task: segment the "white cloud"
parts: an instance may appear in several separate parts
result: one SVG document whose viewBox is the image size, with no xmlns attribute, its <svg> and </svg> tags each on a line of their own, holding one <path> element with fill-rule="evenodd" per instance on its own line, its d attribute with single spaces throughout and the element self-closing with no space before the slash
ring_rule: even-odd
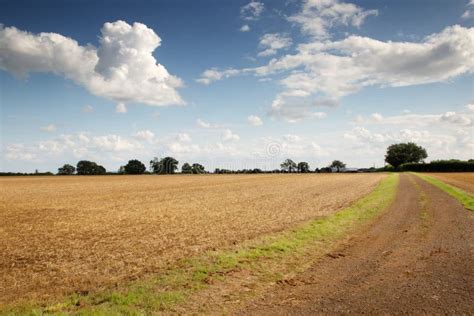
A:
<svg viewBox="0 0 474 316">
<path fill-rule="evenodd" d="M 100 46 L 97 48 L 90 45 L 82 46 L 75 40 L 56 33 L 44 33 L 34 34 L 19 30 L 14 27 L 6 27 L 0 26 L 0 69 L 6 70 L 20 77 L 24 77 L 30 72 L 51 72 L 65 77 L 84 87 L 92 94 L 110 99 L 118 103 L 136 102 L 154 106 L 175 105 L 185 104 L 176 89 L 182 86 L 181 79 L 169 74 L 163 65 L 159 64 L 152 54 L 155 49 L 160 46 L 161 39 L 154 31 L 143 24 L 137 23 L 130 25 L 123 21 L 117 21 L 112 23 L 105 23 L 101 30 Z"/>
<path fill-rule="evenodd" d="M 310 35 L 318 39 L 330 38 L 329 29 L 342 25 L 349 26 L 360 27 L 368 16 L 378 14 L 378 10 L 364 10 L 356 5 L 335 0 L 305 0 L 301 11 L 296 14 L 289 17 L 288 20 L 299 25 L 301 29 L 302 33 Z"/>
<path fill-rule="evenodd" d="M 240 11 L 241 17 L 245 20 L 258 20 L 261 15 L 264 9 L 264 5 L 262 2 L 256 1 L 251 1 L 251 2 L 241 7 Z"/>
<path fill-rule="evenodd" d="M 439 114 L 413 114 L 397 115 L 384 117 L 376 112 L 369 117 L 365 118 L 359 115 L 355 118 L 354 122 L 361 124 L 393 125 L 400 126 L 413 126 L 426 127 L 439 125 L 445 123 L 451 124 L 455 126 L 469 126 L 474 120 L 474 114 L 468 112 L 458 113 L 451 111 Z"/>
<path fill-rule="evenodd" d="M 457 112 L 450 111 L 445 113 L 440 116 L 440 121 L 445 122 L 447 122 L 458 125 L 468 125 L 472 122 L 471 118 L 466 115 L 455 113 Z"/>
<path fill-rule="evenodd" d="M 240 32 L 249 32 L 250 30 L 250 26 L 247 24 L 243 25 L 240 29 L 239 28 Z"/>
<path fill-rule="evenodd" d="M 138 139 L 140 140 L 144 140 L 150 142 L 154 139 L 155 136 L 154 133 L 149 130 L 142 130 L 137 132 L 136 132 L 134 136 Z"/>
<path fill-rule="evenodd" d="M 292 40 L 288 36 L 277 33 L 270 33 L 262 36 L 260 39 L 259 45 L 262 49 L 262 51 L 258 53 L 258 56 L 264 57 L 274 55 L 276 54 L 278 50 L 287 48 L 292 45 Z"/>
<path fill-rule="evenodd" d="M 210 69 L 206 70 L 201 74 L 201 77 L 195 80 L 199 83 L 207 85 L 215 81 L 221 80 L 227 78 L 239 75 L 242 71 L 235 69 L 229 69 L 221 71 L 215 68 Z"/>
<path fill-rule="evenodd" d="M 466 105 L 466 109 L 467 108 L 469 112 L 473 112 L 474 114 L 474 101 Z"/>
<path fill-rule="evenodd" d="M 393 87 L 406 86 L 446 81 L 457 76 L 474 72 L 474 28 L 466 28 L 456 25 L 427 37 L 422 42 L 385 42 L 361 36 L 351 36 L 339 41 L 315 41 L 298 45 L 298 53 L 273 59 L 266 65 L 254 68 L 233 69 L 232 76 L 250 72 L 263 77 L 285 73 L 279 82 L 285 90 L 277 95 L 273 102 L 271 112 L 284 117 L 289 116 L 291 122 L 309 116 L 308 109 L 322 100 L 330 100 L 336 104 L 340 98 L 358 91 L 368 86 Z M 206 83 L 226 78 L 218 69 L 212 69 L 217 75 Z M 298 109 L 290 109 L 293 105 Z M 290 117 L 296 113 L 297 117 Z"/>
<path fill-rule="evenodd" d="M 122 113 L 122 114 L 127 112 L 127 109 L 124 103 L 121 102 L 117 104 L 115 108 L 116 113 Z"/>
<path fill-rule="evenodd" d="M 57 128 L 56 127 L 54 124 L 49 124 L 47 125 L 40 128 L 40 129 L 45 132 L 52 132 L 56 131 Z"/>
<path fill-rule="evenodd" d="M 35 153 L 31 152 L 31 149 L 26 147 L 22 144 L 11 144 L 6 147 L 6 151 L 5 158 L 8 160 L 10 160 L 33 161 L 37 159 L 37 155 Z"/>
<path fill-rule="evenodd" d="M 377 113 L 373 113 L 371 116 L 373 120 L 378 121 L 376 122 L 381 122 L 383 120 L 383 116 L 381 114 Z"/>
<path fill-rule="evenodd" d="M 469 19 L 473 17 L 474 17 L 474 0 L 471 0 L 467 3 L 466 8 L 466 9 L 462 15 L 461 18 L 465 20 Z"/>
<path fill-rule="evenodd" d="M 259 126 L 263 125 L 263 123 L 260 117 L 259 117 L 255 115 L 249 115 L 247 119 L 250 124 L 254 126 Z"/>
<path fill-rule="evenodd" d="M 110 134 L 111 135 L 98 136 L 92 138 L 92 144 L 95 145 L 96 149 L 108 151 L 112 151 L 119 152 L 121 151 L 132 152 L 143 147 L 140 143 L 130 140 L 118 135 Z"/>
<path fill-rule="evenodd" d="M 82 110 L 84 113 L 88 113 L 93 111 L 93 107 L 90 105 L 85 105 L 82 109 Z"/>
<path fill-rule="evenodd" d="M 223 131 L 222 138 L 225 141 L 238 141 L 240 140 L 240 136 L 234 133 L 229 129 L 226 129 Z"/>
<path fill-rule="evenodd" d="M 210 123 L 206 122 L 199 118 L 196 121 L 197 125 L 202 128 L 206 128 L 207 129 L 212 127 L 212 125 Z"/>
<path fill-rule="evenodd" d="M 423 130 L 419 130 L 411 128 L 392 130 L 381 132 L 369 130 L 359 126 L 343 134 L 343 138 L 346 142 L 339 145 L 344 147 L 349 146 L 348 150 L 353 154 L 377 157 L 383 157 L 386 149 L 390 144 L 404 142 L 414 142 L 426 148 L 428 153 L 428 160 L 445 159 L 449 159 L 455 157 L 459 159 L 469 159 L 472 155 L 472 151 L 474 148 L 474 141 L 470 133 L 462 129 L 459 130 L 455 133 L 451 133 L 444 129 Z"/>
<path fill-rule="evenodd" d="M 186 143 L 191 142 L 191 136 L 190 138 L 189 134 L 185 133 L 179 133 L 176 138 L 176 139 L 178 142 L 182 142 Z"/>
<path fill-rule="evenodd" d="M 308 95 L 306 92 L 299 90 L 295 90 L 290 92 L 284 92 L 279 94 L 272 103 L 271 107 L 269 111 L 269 115 L 278 118 L 282 119 L 290 123 L 295 123 L 305 119 L 309 119 L 313 118 L 320 119 L 327 117 L 326 113 L 314 110 L 318 105 L 308 99 Z"/>
</svg>

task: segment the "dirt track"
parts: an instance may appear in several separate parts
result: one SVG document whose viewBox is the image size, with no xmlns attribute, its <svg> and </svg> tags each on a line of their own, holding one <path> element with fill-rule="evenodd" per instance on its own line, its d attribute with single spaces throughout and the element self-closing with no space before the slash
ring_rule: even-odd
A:
<svg viewBox="0 0 474 316">
<path fill-rule="evenodd" d="M 239 313 L 246 314 L 332 314 L 338 313 L 391 314 L 409 313 L 414 314 L 474 314 L 474 213 L 466 210 L 455 200 L 437 188 L 412 175 L 402 174 L 400 180 L 400 184 L 396 200 L 387 212 L 365 230 L 345 241 L 306 272 L 284 283 L 280 284 L 265 297 L 252 303 Z"/>
</svg>

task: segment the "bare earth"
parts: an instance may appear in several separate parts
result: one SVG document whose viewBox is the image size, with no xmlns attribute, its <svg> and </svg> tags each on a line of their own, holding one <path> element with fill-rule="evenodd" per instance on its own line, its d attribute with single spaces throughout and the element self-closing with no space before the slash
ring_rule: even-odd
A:
<svg viewBox="0 0 474 316">
<path fill-rule="evenodd" d="M 474 314 L 474 213 L 464 209 L 462 205 L 439 189 L 425 182 L 413 175 L 402 174 L 396 200 L 389 210 L 364 231 L 343 242 L 338 248 L 323 258 L 309 270 L 289 281 L 278 285 L 265 297 L 252 303 L 239 312 L 242 314 L 338 314 L 345 313 L 370 314 Z"/>
<path fill-rule="evenodd" d="M 428 175 L 436 177 L 445 182 L 461 189 L 469 193 L 474 194 L 474 172 L 466 173 L 428 173 Z"/>
<path fill-rule="evenodd" d="M 253 175 L 175 176 L 13 177 L 0 179 L 0 303 L 13 302 L 28 298 L 47 299 L 75 291 L 87 291 L 109 286 L 155 272 L 177 259 L 194 255 L 213 248 L 222 248 L 269 233 L 283 230 L 305 221 L 337 211 L 370 192 L 385 175 L 381 174 L 350 174 L 312 175 Z"/>
</svg>

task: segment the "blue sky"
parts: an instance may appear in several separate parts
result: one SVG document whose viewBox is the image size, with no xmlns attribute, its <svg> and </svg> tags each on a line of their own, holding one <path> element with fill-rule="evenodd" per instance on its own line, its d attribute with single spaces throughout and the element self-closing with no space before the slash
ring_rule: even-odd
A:
<svg viewBox="0 0 474 316">
<path fill-rule="evenodd" d="M 0 62 L 2 171 L 55 170 L 64 163 L 75 163 L 81 159 L 93 160 L 114 171 L 129 159 L 138 158 L 146 162 L 155 156 L 173 155 L 181 162 L 200 162 L 208 168 L 276 168 L 284 158 L 308 161 L 312 168 L 327 166 L 332 159 L 339 159 L 354 167 L 382 165 L 386 147 L 391 143 L 414 141 L 427 148 L 429 159 L 474 158 L 473 124 L 474 120 L 474 1 L 359 1 L 347 2 L 334 0 L 282 1 L 170 1 L 1 1 Z"/>
</svg>

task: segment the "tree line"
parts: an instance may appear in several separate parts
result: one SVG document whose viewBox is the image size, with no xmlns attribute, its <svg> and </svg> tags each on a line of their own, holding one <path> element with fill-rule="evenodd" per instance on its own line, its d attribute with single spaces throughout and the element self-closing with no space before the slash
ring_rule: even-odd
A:
<svg viewBox="0 0 474 316">
<path fill-rule="evenodd" d="M 318 173 L 333 172 L 360 172 L 383 171 L 408 171 L 455 172 L 474 171 L 474 160 L 461 161 L 456 159 L 432 161 L 431 163 L 423 163 L 428 156 L 426 151 L 423 147 L 411 142 L 390 145 L 387 149 L 385 157 L 386 166 L 382 168 L 368 168 L 353 170 L 346 169 L 346 164 L 339 160 L 334 160 L 329 166 L 321 168 L 311 169 L 309 163 L 304 161 L 296 162 L 291 159 L 287 159 L 280 164 L 280 169 L 265 171 L 258 168 L 235 170 L 216 168 L 213 173 L 218 174 L 261 173 L 307 173 L 314 172 Z M 92 161 L 82 160 L 75 165 L 66 164 L 59 168 L 57 174 L 60 175 L 93 175 L 116 174 L 174 174 L 178 172 L 179 161 L 174 158 L 169 156 L 160 159 L 156 157 L 149 162 L 150 166 L 148 172 L 144 163 L 136 159 L 129 160 L 127 164 L 119 168 L 118 172 L 107 172 L 104 167 Z M 198 163 L 186 163 L 181 166 L 181 174 L 202 174 L 211 172 L 205 170 L 204 166 Z M 35 173 L 22 173 L 0 172 L 0 175 L 52 175 L 51 172 L 38 173 L 37 169 Z"/>
<path fill-rule="evenodd" d="M 321 172 L 340 172 L 347 166 L 342 162 L 336 159 L 327 167 L 319 169 L 311 170 L 309 163 L 303 161 L 297 163 L 290 159 L 286 159 L 280 166 L 282 168 L 269 171 L 264 171 L 258 168 L 234 170 L 216 168 L 213 173 L 220 174 L 251 173 L 262 173 L 266 172 L 279 173 L 298 173 Z M 170 156 L 160 159 L 156 157 L 150 161 L 149 173 L 144 163 L 136 159 L 129 160 L 127 164 L 119 168 L 117 174 L 129 174 L 133 175 L 142 174 L 174 174 L 178 172 L 179 161 Z M 80 160 L 75 167 L 70 164 L 66 164 L 59 168 L 57 174 L 60 175 L 101 175 L 108 174 L 104 167 L 94 162 L 85 160 Z M 204 166 L 198 163 L 191 164 L 186 162 L 181 166 L 181 174 L 200 174 L 209 173 Z"/>
</svg>

